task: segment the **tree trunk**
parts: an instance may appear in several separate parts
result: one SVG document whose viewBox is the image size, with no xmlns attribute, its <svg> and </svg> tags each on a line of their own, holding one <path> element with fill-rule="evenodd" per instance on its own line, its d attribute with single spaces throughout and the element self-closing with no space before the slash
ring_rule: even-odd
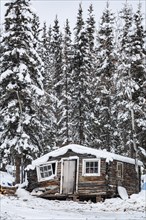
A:
<svg viewBox="0 0 146 220">
<path fill-rule="evenodd" d="M 16 172 L 15 183 L 18 184 L 20 183 L 20 171 L 21 163 L 21 159 L 20 155 L 16 155 L 15 160 Z"/>
</svg>

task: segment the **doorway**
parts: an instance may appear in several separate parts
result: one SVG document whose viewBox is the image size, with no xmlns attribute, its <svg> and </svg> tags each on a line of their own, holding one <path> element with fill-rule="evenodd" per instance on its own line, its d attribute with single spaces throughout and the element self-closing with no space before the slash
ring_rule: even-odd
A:
<svg viewBox="0 0 146 220">
<path fill-rule="evenodd" d="M 62 161 L 61 178 L 62 182 L 61 180 L 61 186 L 62 184 L 61 190 L 62 194 L 75 194 L 73 193 L 77 191 L 77 172 L 78 174 L 77 165 L 77 159 L 63 159 Z"/>
</svg>

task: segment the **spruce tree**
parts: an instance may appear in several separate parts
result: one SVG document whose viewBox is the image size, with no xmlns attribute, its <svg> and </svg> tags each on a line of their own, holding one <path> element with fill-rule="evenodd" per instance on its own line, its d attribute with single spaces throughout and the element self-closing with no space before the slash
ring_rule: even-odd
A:
<svg viewBox="0 0 146 220">
<path fill-rule="evenodd" d="M 138 88 L 137 82 L 134 81 L 132 76 L 131 74 L 131 70 L 132 40 L 133 17 L 133 15 L 132 8 L 126 1 L 123 8 L 120 13 L 121 22 L 123 25 L 121 29 L 121 33 L 119 37 L 120 44 L 118 54 L 118 67 L 117 71 L 116 90 L 115 104 L 116 106 L 117 118 L 116 122 L 117 126 L 116 131 L 117 129 L 117 152 L 120 153 L 125 154 L 129 154 L 129 156 L 133 156 L 131 155 L 130 155 L 133 150 L 132 124 L 131 115 L 132 110 L 133 106 L 133 92 L 137 90 Z"/>
<path fill-rule="evenodd" d="M 63 72 L 62 53 L 62 35 L 60 32 L 59 22 L 57 16 L 56 16 L 52 30 L 52 44 L 53 62 L 52 60 L 53 67 L 51 71 L 52 85 L 51 103 L 52 112 L 51 110 L 52 118 L 52 130 L 54 138 L 54 147 L 61 147 L 63 143 L 64 129 L 64 118 L 65 116 L 64 111 L 65 113 L 64 104 L 64 99 L 63 95 L 64 87 L 65 84 L 63 79 Z"/>
<path fill-rule="evenodd" d="M 1 96 L 0 109 L 0 113 L 2 120 L 2 129 L 0 133 L 1 145 L 4 155 L 7 159 L 10 158 L 10 163 L 14 158 L 16 166 L 16 182 L 20 182 L 20 177 L 19 172 L 20 164 L 23 160 L 24 165 L 27 159 L 32 160 L 42 153 L 42 149 L 40 143 L 41 123 L 39 120 L 39 99 L 43 94 L 42 73 L 41 75 L 40 67 L 42 64 L 39 56 L 34 47 L 34 37 L 32 28 L 33 24 L 33 14 L 31 10 L 29 0 L 15 0 L 8 3 L 6 3 L 7 9 L 5 16 L 5 32 L 3 36 L 2 43 L 4 47 L 3 55 L 0 61 L 1 68 L 0 87 Z"/>
<path fill-rule="evenodd" d="M 136 13 L 134 15 L 134 31 L 132 37 L 131 64 L 131 76 L 137 87 L 136 91 L 135 89 L 132 95 L 132 99 L 134 104 L 133 108 L 134 112 L 135 134 L 137 142 L 137 146 L 139 146 L 145 149 L 146 151 L 146 134 L 145 136 L 146 130 L 146 61 L 145 63 L 146 58 L 146 54 L 145 43 L 146 35 L 144 31 L 143 23 L 143 18 L 141 10 L 141 4 L 139 3 Z"/>
<path fill-rule="evenodd" d="M 91 4 L 88 9 L 88 17 L 87 17 L 85 29 L 87 41 L 87 50 L 88 70 L 89 79 L 88 84 L 88 96 L 89 100 L 88 107 L 88 111 L 86 121 L 87 126 L 88 124 L 88 129 L 87 133 L 88 133 L 85 144 L 92 147 L 96 147 L 97 139 L 97 127 L 96 120 L 97 122 L 96 115 L 96 97 L 97 99 L 95 90 L 96 84 L 96 74 L 97 60 L 95 46 L 95 17 L 93 12 L 94 12 L 92 4 Z"/>
<path fill-rule="evenodd" d="M 72 120 L 71 117 L 72 113 L 71 102 L 71 97 L 73 84 L 72 81 L 72 66 L 73 54 L 72 50 L 73 48 L 72 46 L 71 33 L 68 19 L 66 20 L 65 31 L 63 41 L 63 80 L 65 82 L 64 91 L 63 98 L 64 96 L 64 107 L 65 111 L 64 124 L 64 133 L 63 144 L 67 144 L 71 142 L 72 142 L 71 131 L 70 127 L 71 127 Z"/>
<path fill-rule="evenodd" d="M 112 134 L 113 130 L 112 117 L 113 92 L 114 89 L 113 80 L 115 69 L 115 50 L 114 43 L 115 45 L 114 38 L 114 16 L 109 7 L 109 3 L 107 3 L 106 7 L 102 15 L 97 35 L 97 62 L 96 83 L 96 92 L 97 100 L 96 98 L 97 104 L 96 102 L 97 110 L 96 108 L 97 126 L 98 130 L 97 134 L 97 138 L 99 141 L 98 147 L 105 148 L 110 151 L 112 146 L 113 146 Z"/>
<path fill-rule="evenodd" d="M 42 140 L 42 144 L 44 149 L 44 153 L 48 152 L 48 151 L 52 150 L 52 149 L 54 145 L 54 138 L 52 130 L 52 113 L 51 115 L 52 109 L 52 103 L 51 99 L 52 89 L 52 80 L 51 76 L 53 65 L 52 43 L 52 31 L 51 26 L 48 31 L 47 28 L 46 23 L 44 23 L 41 33 L 41 39 L 40 43 L 39 52 L 44 64 L 44 70 L 43 74 L 44 80 L 43 82 L 45 94 L 42 98 L 41 101 L 42 105 L 41 106 L 42 108 L 40 109 L 41 113 L 41 120 L 44 126 L 43 125 L 43 129 L 42 136 L 43 136 Z"/>
<path fill-rule="evenodd" d="M 77 21 L 75 29 L 74 49 L 73 60 L 73 71 L 72 75 L 73 79 L 72 103 L 72 108 L 74 111 L 72 117 L 73 121 L 72 126 L 72 134 L 73 140 L 75 143 L 84 144 L 86 145 L 88 137 L 88 124 L 87 120 L 89 112 L 89 103 L 91 98 L 88 86 L 89 86 L 89 80 L 90 78 L 88 70 L 89 69 L 88 48 L 88 40 L 86 35 L 85 26 L 83 19 L 83 13 L 81 4 L 80 3 L 77 17 Z"/>
</svg>

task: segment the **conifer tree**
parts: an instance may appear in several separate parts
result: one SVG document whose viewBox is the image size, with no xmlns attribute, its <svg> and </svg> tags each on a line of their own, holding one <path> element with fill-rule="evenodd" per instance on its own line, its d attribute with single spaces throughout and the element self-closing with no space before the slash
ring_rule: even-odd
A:
<svg viewBox="0 0 146 220">
<path fill-rule="evenodd" d="M 51 94 L 52 110 L 51 112 L 52 116 L 52 129 L 55 142 L 54 143 L 54 147 L 61 147 L 63 143 L 64 127 L 63 129 L 64 119 L 64 99 L 63 95 L 64 87 L 65 84 L 63 79 L 63 73 L 62 54 L 62 35 L 60 32 L 59 22 L 57 16 L 56 16 L 52 30 L 52 43 L 53 63 L 53 67 L 51 71 L 52 85 L 52 96 Z"/>
<path fill-rule="evenodd" d="M 77 21 L 75 29 L 74 51 L 73 64 L 73 72 L 72 74 L 73 78 L 73 82 L 72 103 L 72 109 L 74 109 L 73 115 L 72 116 L 73 120 L 72 127 L 72 132 L 73 142 L 86 145 L 88 137 L 88 128 L 87 119 L 89 112 L 89 99 L 90 95 L 88 85 L 89 87 L 89 79 L 90 77 L 88 72 L 89 66 L 89 61 L 87 53 L 88 53 L 88 41 L 86 35 L 85 26 L 82 13 L 83 13 L 81 4 L 80 3 L 77 17 Z"/>
<path fill-rule="evenodd" d="M 33 12 L 32 27 L 32 31 L 34 39 L 33 41 L 35 50 L 39 53 L 40 39 L 40 34 L 41 30 L 40 26 L 39 17 L 35 14 Z"/>
<path fill-rule="evenodd" d="M 117 71 L 116 92 L 116 99 L 115 97 L 116 102 L 117 122 L 116 120 L 117 128 L 117 151 L 118 153 L 127 154 L 132 157 L 131 153 L 133 148 L 133 146 L 132 127 L 131 114 L 133 106 L 133 92 L 137 90 L 138 88 L 137 82 L 134 81 L 132 76 L 131 73 L 131 69 L 132 41 L 132 37 L 133 17 L 132 8 L 127 2 L 124 4 L 124 8 L 121 11 L 120 18 L 121 16 L 121 23 L 123 23 L 123 25 L 121 29 L 121 33 L 119 38 L 120 44 L 119 50 L 118 53 L 118 67 Z M 122 129 L 125 128 L 127 129 Z"/>
<path fill-rule="evenodd" d="M 88 16 L 86 22 L 86 27 L 85 27 L 87 42 L 87 50 L 88 70 L 89 79 L 88 84 L 88 97 L 90 101 L 89 100 L 88 107 L 89 111 L 88 112 L 86 120 L 88 125 L 88 134 L 86 140 L 86 145 L 93 147 L 96 147 L 97 137 L 97 127 L 96 120 L 97 122 L 96 115 L 96 97 L 97 99 L 95 90 L 96 84 L 96 74 L 97 60 L 95 48 L 95 17 L 93 12 L 93 8 L 92 3 L 89 7 L 88 12 Z"/>
<path fill-rule="evenodd" d="M 88 11 L 88 15 L 86 23 L 86 34 L 88 39 L 89 49 L 90 52 L 93 53 L 94 56 L 95 44 L 95 17 L 93 13 L 93 7 L 92 3 L 89 7 Z"/>
<path fill-rule="evenodd" d="M 42 34 L 39 51 L 44 64 L 44 70 L 43 74 L 44 80 L 43 82 L 45 94 L 42 98 L 41 100 L 42 106 L 41 110 L 40 108 L 42 119 L 41 117 L 41 122 L 42 120 L 44 126 L 42 136 L 43 134 L 43 143 L 44 152 L 48 152 L 48 151 L 52 150 L 54 143 L 54 138 L 52 130 L 52 113 L 51 115 L 52 109 L 51 95 L 52 93 L 52 81 L 51 74 L 53 66 L 52 64 L 53 62 L 52 45 L 52 31 L 51 26 L 48 31 L 47 28 L 46 23 L 44 23 L 42 30 Z"/>
<path fill-rule="evenodd" d="M 111 151 L 112 141 L 113 143 L 112 136 L 113 129 L 112 120 L 112 111 L 113 93 L 113 89 L 114 87 L 113 82 L 113 78 L 115 70 L 115 66 L 114 35 L 114 27 L 113 29 L 114 21 L 114 16 L 109 7 L 109 3 L 107 3 L 106 7 L 102 15 L 97 36 L 97 63 L 96 84 L 96 88 L 97 104 L 96 102 L 97 110 L 96 108 L 97 114 L 97 124 L 98 132 L 97 132 L 99 143 L 99 147 L 103 148 L 107 148 L 107 150 Z"/>
<path fill-rule="evenodd" d="M 41 124 L 39 120 L 38 110 L 39 108 L 39 97 L 43 95 L 42 75 L 40 70 L 41 60 L 34 47 L 34 37 L 32 28 L 33 24 L 33 14 L 31 10 L 29 0 L 15 0 L 8 3 L 6 3 L 7 9 L 5 16 L 5 34 L 3 35 L 2 44 L 4 47 L 3 55 L 0 61 L 1 68 L 0 87 L 1 96 L 0 109 L 0 114 L 2 118 L 2 129 L 0 133 L 1 145 L 1 149 L 3 149 L 4 157 L 12 159 L 14 158 L 16 165 L 16 182 L 20 182 L 19 168 L 23 158 L 23 163 L 24 165 L 27 159 L 33 159 L 42 153 L 42 148 L 40 142 Z"/>
<path fill-rule="evenodd" d="M 65 110 L 64 125 L 64 133 L 63 144 L 67 144 L 71 142 L 72 142 L 71 131 L 70 126 L 71 128 L 71 117 L 72 113 L 71 104 L 71 97 L 73 84 L 72 81 L 72 63 L 73 55 L 72 51 L 73 47 L 72 46 L 71 33 L 68 18 L 66 21 L 65 32 L 63 40 L 63 77 L 64 77 L 63 81 L 65 82 L 64 91 L 63 98 L 64 96 L 64 106 Z"/>
<path fill-rule="evenodd" d="M 137 142 L 137 146 L 139 146 L 145 149 L 146 151 L 146 134 L 145 136 L 146 128 L 146 61 L 145 63 L 146 57 L 146 51 L 144 43 L 145 43 L 146 35 L 144 31 L 143 23 L 143 17 L 141 11 L 141 5 L 139 2 L 138 7 L 136 12 L 134 15 L 134 31 L 132 37 L 132 43 L 131 68 L 131 76 L 136 85 L 137 85 L 137 89 L 135 90 L 134 91 L 132 95 L 134 116 L 135 130 L 135 134 Z"/>
</svg>

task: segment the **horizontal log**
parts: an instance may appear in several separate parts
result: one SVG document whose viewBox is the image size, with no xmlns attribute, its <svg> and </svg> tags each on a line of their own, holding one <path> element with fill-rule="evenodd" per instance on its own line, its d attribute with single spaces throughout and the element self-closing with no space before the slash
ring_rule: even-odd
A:
<svg viewBox="0 0 146 220">
<path fill-rule="evenodd" d="M 87 186 L 88 187 L 99 187 L 103 185 L 105 186 L 105 184 L 106 186 L 105 181 L 98 181 L 94 182 L 79 182 L 79 184 L 77 185 L 85 187 Z"/>
<path fill-rule="evenodd" d="M 44 197 L 45 195 L 45 198 L 48 194 L 48 196 L 54 194 L 59 193 L 59 188 L 57 188 L 50 190 L 46 190 L 46 192 L 44 192 L 40 195 Z"/>
<path fill-rule="evenodd" d="M 90 196 L 102 195 L 106 195 L 107 194 L 106 191 L 101 191 L 93 192 L 83 191 L 79 191 L 78 194 L 78 196 L 84 196 L 82 195 L 87 196 L 91 197 Z"/>
<path fill-rule="evenodd" d="M 56 185 L 54 186 L 59 185 L 60 185 L 60 184 L 59 180 L 55 180 L 51 181 L 49 180 L 47 181 L 40 182 L 37 184 L 41 187 L 53 186 Z"/>
<path fill-rule="evenodd" d="M 39 197 L 51 199 L 66 199 L 67 197 L 67 195 L 59 194 L 60 193 L 56 194 L 46 194 L 48 193 L 39 195 Z"/>
<path fill-rule="evenodd" d="M 99 192 L 106 191 L 106 187 L 103 187 L 99 189 L 95 188 L 94 189 L 86 188 L 78 188 L 78 191 L 81 192 L 91 193 L 94 192 L 92 193 L 97 192 Z"/>
<path fill-rule="evenodd" d="M 78 193 L 82 193 L 86 194 L 90 193 L 89 194 L 95 193 L 94 194 L 101 192 L 105 192 L 106 191 L 105 187 L 104 189 L 95 189 L 97 190 L 93 189 L 92 190 L 90 189 L 78 189 Z"/>
<path fill-rule="evenodd" d="M 102 176 L 80 176 L 79 179 L 80 182 L 84 182 L 93 181 L 103 181 L 106 179 Z"/>
<path fill-rule="evenodd" d="M 3 194 L 14 195 L 17 189 L 18 188 L 13 186 L 11 187 L 1 186 L 0 184 L 0 194 Z"/>
</svg>

